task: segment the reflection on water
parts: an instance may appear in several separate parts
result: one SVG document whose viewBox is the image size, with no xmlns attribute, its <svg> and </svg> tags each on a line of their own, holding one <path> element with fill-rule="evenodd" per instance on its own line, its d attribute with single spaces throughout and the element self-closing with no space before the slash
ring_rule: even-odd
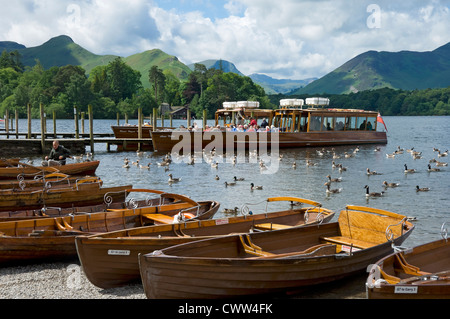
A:
<svg viewBox="0 0 450 319">
<path fill-rule="evenodd" d="M 353 153 L 356 146 L 325 147 L 323 151 L 317 147 L 289 150 L 279 150 L 282 157 L 278 164 L 278 170 L 272 175 L 260 170 L 259 159 L 254 153 L 249 154 L 234 165 L 226 156 L 215 156 L 219 164 L 217 168 L 212 167 L 208 161 L 210 156 L 204 156 L 202 161 L 191 165 L 181 159 L 171 165 L 168 172 L 156 164 L 162 161 L 164 155 L 148 152 L 139 158 L 135 152 L 106 152 L 106 146 L 100 144 L 96 146 L 95 159 L 102 161 L 96 173 L 104 180 L 105 185 L 116 185 L 131 184 L 136 188 L 150 188 L 185 194 L 196 200 L 214 199 L 221 203 L 218 217 L 224 216 L 223 209 L 238 207 L 247 204 L 254 213 L 266 210 L 265 198 L 276 196 L 295 196 L 314 200 L 322 203 L 326 207 L 338 212 L 348 204 L 370 206 L 395 212 L 416 218 L 416 228 L 409 239 L 405 242 L 405 246 L 412 246 L 439 238 L 441 224 L 449 219 L 450 189 L 449 167 L 442 167 L 440 172 L 427 172 L 428 160 L 435 159 L 448 163 L 448 157 L 440 157 L 432 148 L 438 148 L 444 151 L 450 148 L 448 137 L 450 126 L 449 117 L 384 117 L 388 130 L 388 145 L 359 145 L 359 152 Z M 95 120 L 94 132 L 111 132 L 110 126 L 117 123 L 113 120 Z M 342 188 L 342 192 L 335 194 L 327 194 L 325 184 L 328 174 L 333 178 L 342 177 L 341 182 L 331 184 L 331 188 Z M 123 168 L 123 161 L 126 157 L 133 161 L 139 160 L 143 164 L 151 163 L 150 169 L 140 169 L 134 165 L 127 169 Z M 57 121 L 58 131 L 70 132 L 73 128 L 73 120 Z M 365 185 L 369 186 L 371 192 L 385 191 L 382 197 L 367 199 Z M 414 159 L 406 149 L 412 149 L 421 152 L 422 159 Z M 181 178 L 180 183 L 168 184 L 169 173 Z M 400 183 L 398 187 L 385 189 L 383 185 L 383 181 Z M 237 182 L 235 186 L 225 186 L 225 182 L 232 182 L 235 176 L 246 180 Z M 342 164 L 347 170 L 341 172 L 332 166 L 332 161 Z M 404 149 L 403 154 L 398 154 L 393 158 L 388 158 L 386 154 L 394 153 L 399 147 Z M 415 192 L 416 185 L 432 188 L 429 192 Z M 404 174 L 404 164 L 418 171 L 413 174 Z M 263 190 L 251 190 L 250 183 L 263 186 Z M 382 174 L 369 176 L 365 173 L 367 168 Z M 186 122 L 179 120 L 174 122 L 174 127 Z M 268 210 L 279 208 L 270 203 Z M 344 153 L 353 154 L 353 157 L 345 158 Z M 341 158 L 333 158 L 333 150 L 336 155 Z M 312 162 L 310 166 L 306 165 L 307 161 Z M 295 161 L 296 169 L 292 168 Z M 377 146 L 380 150 L 374 151 Z"/>
</svg>

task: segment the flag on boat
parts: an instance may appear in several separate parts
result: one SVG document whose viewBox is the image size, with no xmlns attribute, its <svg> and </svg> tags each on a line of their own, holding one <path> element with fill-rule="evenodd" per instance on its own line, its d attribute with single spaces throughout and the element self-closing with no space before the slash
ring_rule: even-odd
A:
<svg viewBox="0 0 450 319">
<path fill-rule="evenodd" d="M 384 126 L 386 130 L 386 132 L 388 131 L 385 123 L 382 118 L 380 113 L 378 113 L 377 120 L 377 122 L 382 123 Z"/>
</svg>

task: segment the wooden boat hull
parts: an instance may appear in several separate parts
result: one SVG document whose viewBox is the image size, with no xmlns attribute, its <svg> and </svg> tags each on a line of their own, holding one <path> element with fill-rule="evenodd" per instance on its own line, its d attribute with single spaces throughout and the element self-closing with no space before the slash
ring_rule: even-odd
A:
<svg viewBox="0 0 450 319">
<path fill-rule="evenodd" d="M 373 268 L 367 279 L 366 286 L 367 297 L 370 299 L 450 299 L 450 243 L 445 238 L 415 247 L 410 250 L 395 253 L 383 258 L 375 263 L 376 267 L 380 267 L 384 272 L 401 280 L 399 283 L 388 283 L 380 273 L 379 268 Z M 420 271 L 429 274 L 408 274 L 402 271 L 397 258 L 401 253 L 407 263 L 420 269 Z M 384 281 L 375 281 L 380 278 Z"/>
<path fill-rule="evenodd" d="M 145 218 L 145 213 L 150 211 L 154 213 L 156 207 L 164 209 L 161 205 L 160 206 L 144 207 L 139 209 L 117 210 L 96 213 L 71 216 L 40 219 L 34 219 L 12 222 L 6 222 L 0 223 L 0 233 L 5 234 L 0 237 L 0 264 L 13 264 L 21 262 L 57 260 L 61 258 L 76 258 L 77 254 L 75 242 L 76 237 L 82 235 L 101 233 L 124 229 L 144 226 L 153 224 L 154 222 Z M 169 216 L 174 215 L 180 211 L 180 207 L 186 208 L 186 205 L 174 204 L 165 205 L 166 212 Z M 210 206 L 214 209 L 218 209 L 218 202 L 200 202 L 200 204 Z M 207 211 L 201 218 L 211 215 Z"/>
<path fill-rule="evenodd" d="M 47 190 L 31 191 L 23 190 L 16 190 L 9 192 L 5 190 L 0 192 L 1 199 L 0 204 L 0 211 L 6 211 L 15 210 L 20 207 L 22 209 L 34 209 L 41 208 L 44 206 L 71 207 L 75 203 L 86 206 L 103 203 L 105 194 L 111 193 L 114 199 L 124 198 L 123 192 L 132 189 L 132 185 L 119 186 L 115 187 L 101 187 L 99 183 L 87 183 L 78 185 L 76 188 L 69 187 L 65 188 L 51 188 Z"/>
<path fill-rule="evenodd" d="M 369 131 L 364 131 L 320 132 L 282 132 L 278 133 L 236 132 L 185 132 L 157 131 L 153 131 L 152 136 L 153 146 L 155 151 L 165 153 L 173 151 L 177 152 L 181 150 L 185 152 L 201 151 L 209 146 L 211 150 L 214 146 L 216 150 L 231 151 L 239 149 L 266 150 L 276 147 L 280 149 L 322 146 L 350 145 L 355 144 L 359 145 L 364 144 L 387 144 L 387 137 L 385 132 Z"/>
<path fill-rule="evenodd" d="M 111 126 L 111 127 L 116 138 L 134 138 L 134 139 L 138 138 L 138 133 L 139 127 L 135 125 L 136 126 L 126 125 L 120 125 L 116 126 Z M 150 126 L 143 125 L 142 128 L 142 138 L 151 138 L 151 133 L 152 127 Z"/>
<path fill-rule="evenodd" d="M 8 179 L 17 180 L 18 175 L 22 175 L 26 179 L 32 179 L 43 171 L 53 172 L 57 171 L 64 174 L 71 175 L 83 176 L 90 175 L 95 175 L 95 172 L 98 167 L 100 163 L 99 161 L 87 161 L 89 162 L 74 163 L 70 163 L 65 165 L 50 167 L 33 166 L 15 167 L 0 167 L 0 179 Z"/>
<path fill-rule="evenodd" d="M 334 244 L 325 240 L 343 235 L 346 227 L 342 211 L 338 222 L 257 233 L 252 233 L 246 237 L 235 235 L 202 240 L 170 247 L 152 253 L 139 256 L 141 276 L 147 298 L 219 298 L 240 297 L 251 295 L 285 292 L 302 287 L 334 281 L 366 270 L 367 266 L 393 250 L 392 243 L 399 245 L 408 237 L 414 227 L 411 223 L 399 225 L 395 232 L 397 236 L 392 242 L 387 240 L 364 249 L 350 248 L 349 253 L 344 249 L 345 245 Z M 371 233 L 370 229 L 356 227 L 362 219 L 355 220 L 351 217 L 351 227 L 358 231 L 367 231 Z M 252 244 L 245 249 L 241 238 L 248 238 Z M 378 219 L 379 225 L 384 226 L 386 220 Z M 253 253 L 261 254 L 256 258 Z"/>
<path fill-rule="evenodd" d="M 288 227 L 297 227 L 305 225 L 305 208 L 292 210 L 216 219 L 197 222 L 193 221 L 175 226 L 171 225 L 165 225 L 151 226 L 90 236 L 80 236 L 76 238 L 77 252 L 85 274 L 91 283 L 101 288 L 111 288 L 125 285 L 141 279 L 138 261 L 138 255 L 148 253 L 175 245 L 195 241 L 202 239 L 228 235 L 232 233 L 245 233 L 251 230 L 253 226 L 260 224 L 284 225 Z M 308 224 L 327 223 L 333 218 L 335 212 L 325 209 L 313 209 L 308 212 L 309 216 Z M 321 212 L 323 219 L 317 218 Z"/>
</svg>

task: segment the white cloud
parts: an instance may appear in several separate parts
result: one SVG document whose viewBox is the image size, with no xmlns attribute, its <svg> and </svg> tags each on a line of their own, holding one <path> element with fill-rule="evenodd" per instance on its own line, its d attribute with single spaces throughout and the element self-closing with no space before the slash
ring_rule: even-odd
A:
<svg viewBox="0 0 450 319">
<path fill-rule="evenodd" d="M 220 58 L 233 62 L 244 74 L 261 73 L 280 78 L 302 78 L 323 76 L 355 56 L 368 50 L 389 51 L 411 50 L 424 51 L 432 50 L 450 41 L 450 16 L 448 1 L 437 0 L 398 2 L 380 0 L 375 3 L 380 10 L 380 25 L 368 25 L 368 18 L 374 13 L 366 11 L 372 0 L 322 0 L 318 1 L 290 0 L 239 0 L 221 1 L 199 0 L 195 2 L 180 0 L 165 1 L 158 5 L 158 0 L 28 0 L 12 1 L 0 0 L 2 9 L 0 13 L 0 40 L 16 41 L 29 47 L 39 45 L 52 37 L 62 34 L 69 35 L 79 44 L 96 54 L 114 54 L 125 56 L 146 50 L 157 48 L 177 57 L 186 64 Z"/>
</svg>

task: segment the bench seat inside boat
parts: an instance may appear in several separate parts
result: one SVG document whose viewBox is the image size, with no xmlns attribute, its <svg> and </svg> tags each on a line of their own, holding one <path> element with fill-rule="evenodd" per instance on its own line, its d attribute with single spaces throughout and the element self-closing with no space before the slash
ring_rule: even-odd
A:
<svg viewBox="0 0 450 319">
<path fill-rule="evenodd" d="M 263 223 L 259 224 L 256 224 L 252 227 L 259 230 L 277 230 L 289 228 L 292 226 L 287 225 L 272 223 Z"/>
<path fill-rule="evenodd" d="M 168 216 L 168 215 L 152 213 L 153 214 L 142 214 L 143 217 L 153 220 L 154 222 L 158 222 L 164 224 L 169 224 L 173 223 L 174 218 L 172 216 Z"/>
<path fill-rule="evenodd" d="M 336 236 L 332 237 L 321 237 L 321 240 L 325 242 L 338 244 L 343 245 L 354 246 L 352 247 L 363 249 L 369 248 L 375 245 L 377 245 L 376 244 L 369 242 L 366 241 L 339 236 Z"/>
</svg>

